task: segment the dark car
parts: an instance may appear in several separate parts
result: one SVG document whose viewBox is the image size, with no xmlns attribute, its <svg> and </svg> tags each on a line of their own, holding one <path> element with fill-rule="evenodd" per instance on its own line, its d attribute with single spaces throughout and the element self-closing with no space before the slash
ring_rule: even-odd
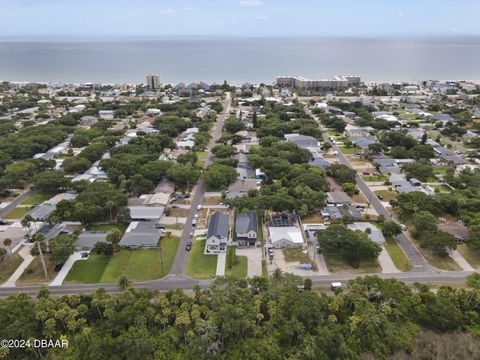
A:
<svg viewBox="0 0 480 360">
<path fill-rule="evenodd" d="M 192 245 L 192 241 L 188 240 L 190 241 L 187 241 L 186 246 L 186 250 L 189 251 L 191 250 Z"/>
<path fill-rule="evenodd" d="M 59 263 L 55 265 L 54 270 L 55 272 L 59 272 L 62 268 L 64 264 L 65 263 Z"/>
<path fill-rule="evenodd" d="M 384 199 L 383 196 L 377 195 L 377 196 L 379 200 L 383 200 Z"/>
<path fill-rule="evenodd" d="M 4 220 L 0 220 L 0 225 L 10 225 L 11 223 L 11 222 Z"/>
</svg>

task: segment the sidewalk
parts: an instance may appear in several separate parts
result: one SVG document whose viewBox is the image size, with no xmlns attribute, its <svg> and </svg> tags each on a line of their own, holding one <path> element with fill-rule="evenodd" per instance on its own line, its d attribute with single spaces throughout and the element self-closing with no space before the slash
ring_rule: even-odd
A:
<svg viewBox="0 0 480 360">
<path fill-rule="evenodd" d="M 74 263 L 78 260 L 87 260 L 87 258 L 83 259 L 81 257 L 81 253 L 83 253 L 83 251 L 81 252 L 74 252 L 67 260 L 55 278 L 49 285 L 50 286 L 58 286 L 62 285 L 63 282 Z"/>
<path fill-rule="evenodd" d="M 224 252 L 217 255 L 217 262 L 216 275 L 217 277 L 221 276 L 225 276 L 226 257 L 226 252 Z"/>
<path fill-rule="evenodd" d="M 1 287 L 15 287 L 15 284 L 18 279 L 22 274 L 26 268 L 30 265 L 34 258 L 30 253 L 32 247 L 31 244 L 28 245 L 26 245 L 21 249 L 19 250 L 19 254 L 24 260 L 10 277 L 4 284 L 0 286 Z"/>
</svg>

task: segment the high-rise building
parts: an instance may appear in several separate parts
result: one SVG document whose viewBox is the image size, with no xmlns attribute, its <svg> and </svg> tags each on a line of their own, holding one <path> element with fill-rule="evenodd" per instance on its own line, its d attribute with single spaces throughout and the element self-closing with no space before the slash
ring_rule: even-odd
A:
<svg viewBox="0 0 480 360">
<path fill-rule="evenodd" d="M 147 88 L 154 90 L 160 88 L 160 78 L 158 74 L 150 74 L 146 76 L 146 80 Z"/>
<path fill-rule="evenodd" d="M 294 88 L 308 90 L 326 90 L 330 89 L 335 90 L 347 89 L 348 87 L 352 87 L 359 86 L 361 82 L 360 76 L 336 76 L 330 79 L 307 79 L 302 77 L 296 76 L 280 76 L 282 77 L 277 77 L 276 82 L 277 86 L 281 88 Z"/>
</svg>

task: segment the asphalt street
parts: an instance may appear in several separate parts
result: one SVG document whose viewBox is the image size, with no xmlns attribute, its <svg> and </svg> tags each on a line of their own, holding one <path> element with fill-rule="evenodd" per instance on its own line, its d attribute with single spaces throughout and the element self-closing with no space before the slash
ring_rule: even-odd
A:
<svg viewBox="0 0 480 360">
<path fill-rule="evenodd" d="M 196 185 L 194 193 L 192 196 L 190 210 L 185 223 L 180 242 L 170 273 L 167 275 L 167 279 L 170 279 L 178 277 L 181 279 L 189 280 L 185 275 L 185 269 L 189 252 L 185 249 L 187 241 L 191 238 L 190 233 L 195 232 L 192 223 L 194 216 L 197 212 L 197 206 L 202 203 L 205 193 L 205 185 L 203 179 L 200 178 Z M 212 154 L 210 150 L 215 144 L 218 139 L 221 136 L 225 119 L 229 112 L 230 102 L 230 96 L 227 95 L 224 105 L 224 109 L 216 123 L 212 138 L 207 149 L 208 153 L 204 165 L 204 169 L 210 165 L 212 161 Z"/>
</svg>

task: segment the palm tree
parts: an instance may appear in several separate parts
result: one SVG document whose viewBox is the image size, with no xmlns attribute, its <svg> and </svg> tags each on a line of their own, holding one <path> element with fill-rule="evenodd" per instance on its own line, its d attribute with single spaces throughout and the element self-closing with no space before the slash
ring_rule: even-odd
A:
<svg viewBox="0 0 480 360">
<path fill-rule="evenodd" d="M 36 233 L 35 235 L 34 233 L 33 239 L 37 244 L 38 249 L 44 272 L 46 278 L 48 279 L 48 274 L 43 254 L 41 247 L 41 241 L 42 243 L 45 239 L 45 238 L 44 234 L 40 233 Z"/>
<path fill-rule="evenodd" d="M 121 276 L 119 280 L 118 281 L 118 286 L 121 291 L 124 291 L 130 287 L 130 283 L 129 279 L 125 276 Z"/>
<path fill-rule="evenodd" d="M 113 215 L 112 210 L 115 205 L 116 204 L 112 201 L 110 200 L 106 202 L 106 206 L 108 207 L 110 215 L 110 222 L 113 222 Z"/>
<path fill-rule="evenodd" d="M 10 254 L 11 255 L 13 254 L 12 251 L 11 247 L 12 241 L 10 238 L 7 238 L 3 240 L 3 244 L 7 247 L 9 248 Z"/>
</svg>

